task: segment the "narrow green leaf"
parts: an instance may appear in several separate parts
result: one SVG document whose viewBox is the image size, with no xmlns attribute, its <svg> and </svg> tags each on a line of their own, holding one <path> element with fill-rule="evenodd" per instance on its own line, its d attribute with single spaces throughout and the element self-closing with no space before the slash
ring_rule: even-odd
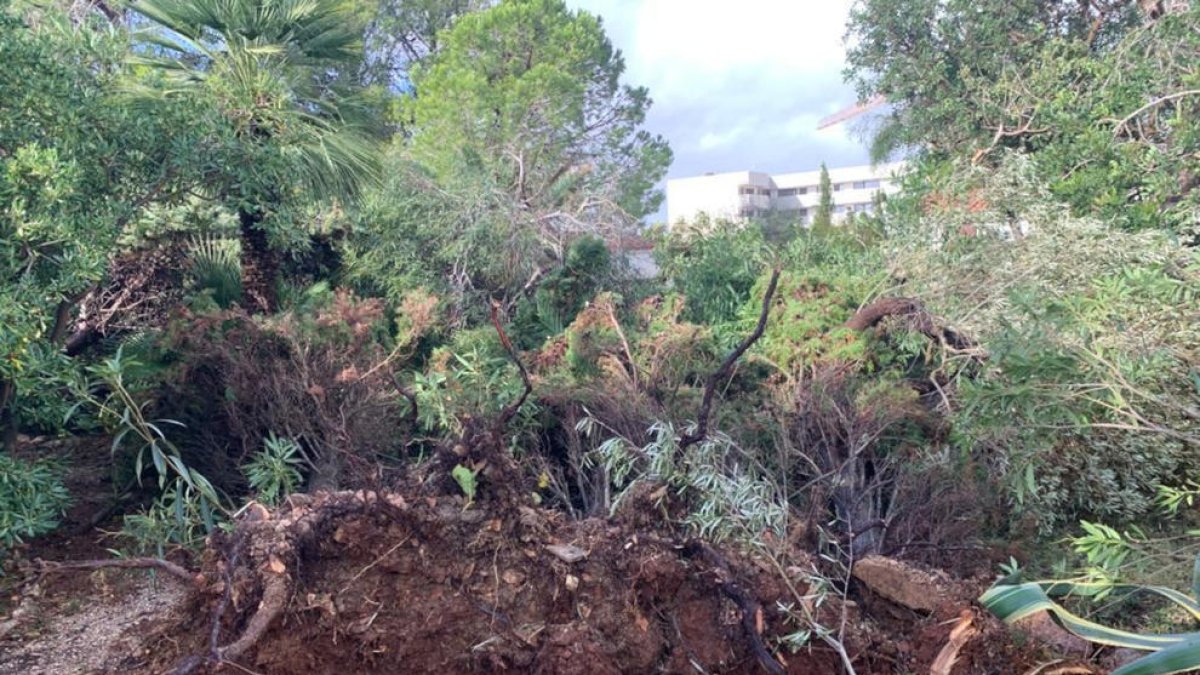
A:
<svg viewBox="0 0 1200 675">
<path fill-rule="evenodd" d="M 1188 672 L 1200 667 L 1200 636 L 1160 650 L 1121 667 L 1113 671 L 1112 675 L 1170 675 L 1176 673 Z"/>
</svg>

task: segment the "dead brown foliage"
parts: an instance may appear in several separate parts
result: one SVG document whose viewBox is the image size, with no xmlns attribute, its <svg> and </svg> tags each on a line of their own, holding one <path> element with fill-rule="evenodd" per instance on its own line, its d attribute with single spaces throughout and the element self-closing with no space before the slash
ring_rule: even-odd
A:
<svg viewBox="0 0 1200 675">
<path fill-rule="evenodd" d="M 382 477 L 377 459 L 401 451 L 411 430 L 413 405 L 392 377 L 396 366 L 410 358 L 414 341 L 433 324 L 433 298 L 417 294 L 404 303 L 397 321 L 401 328 L 392 350 L 387 352 L 380 337 L 386 326 L 384 307 L 379 300 L 362 300 L 340 291 L 329 304 L 310 313 L 288 312 L 271 318 L 255 317 L 238 308 L 209 314 L 181 314 L 166 337 L 166 347 L 179 356 L 160 398 L 165 413 L 188 425 L 193 465 L 215 481 L 236 481 L 236 471 L 271 433 L 297 441 L 313 469 L 309 487 L 377 484 Z"/>
</svg>

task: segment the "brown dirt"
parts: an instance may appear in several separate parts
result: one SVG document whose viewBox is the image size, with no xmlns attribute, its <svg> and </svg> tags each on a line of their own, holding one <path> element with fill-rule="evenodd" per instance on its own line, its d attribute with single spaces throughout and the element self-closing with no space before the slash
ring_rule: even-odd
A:
<svg viewBox="0 0 1200 675">
<path fill-rule="evenodd" d="M 541 673 L 760 672 L 742 627 L 740 610 L 718 592 L 712 570 L 659 539 L 601 520 L 566 522 L 555 512 L 524 509 L 516 526 L 469 508 L 452 498 L 421 498 L 398 518 L 377 514 L 347 518 L 304 557 L 290 602 L 284 615 L 237 665 L 256 673 L 433 672 L 448 673 L 504 670 Z M 149 650 L 162 656 L 140 672 L 164 672 L 190 654 L 206 654 L 211 612 L 221 595 L 218 591 L 197 599 L 191 613 L 162 631 L 163 644 Z M 764 607 L 765 633 L 779 635 L 784 621 L 773 609 L 783 586 L 749 563 L 735 563 Z M 834 656 L 824 649 L 789 658 L 791 673 L 828 673 L 836 671 Z M 587 553 L 585 559 L 569 564 L 545 547 L 567 543 Z M 224 627 L 222 644 L 232 641 L 245 619 Z M 242 587 L 235 582 L 234 604 L 253 608 L 257 599 L 236 597 Z"/>
<path fill-rule="evenodd" d="M 545 673 L 761 673 L 738 607 L 720 589 L 723 574 L 707 560 L 677 546 L 638 507 L 614 520 L 571 521 L 555 511 L 526 508 L 509 510 L 477 505 L 465 509 L 459 498 L 415 496 L 417 487 L 404 490 L 402 511 L 365 511 L 334 519 L 286 564 L 292 583 L 284 611 L 249 652 L 208 672 L 274 674 L 522 672 Z M 13 601 L 0 614 L 0 673 L 168 673 L 189 658 L 210 654 L 213 611 L 225 595 L 223 566 L 236 538 L 216 539 L 204 557 L 203 570 L 209 582 L 204 590 L 193 593 L 160 576 L 156 583 L 144 572 L 116 571 L 62 573 L 36 580 L 29 563 L 11 565 L 4 591 Z M 980 632 L 960 650 L 952 675 L 1024 673 L 1054 658 L 1014 639 L 1008 630 L 971 602 L 989 581 L 985 577 L 957 582 L 937 575 L 945 601 L 931 613 L 914 612 L 857 585 L 847 610 L 846 642 L 858 674 L 926 673 L 948 640 L 950 631 L 966 610 Z M 793 655 L 781 648 L 780 637 L 797 628 L 777 609 L 777 602 L 795 602 L 773 566 L 724 549 L 732 579 L 762 606 L 762 640 L 790 674 L 841 673 L 836 656 L 819 641 Z M 41 539 L 22 550 L 22 560 L 105 558 L 104 543 L 94 530 L 79 531 L 111 491 L 98 471 L 107 446 L 99 443 L 71 455 L 81 470 L 71 487 L 100 486 L 69 519 L 63 535 Z M 243 569 L 234 578 L 217 642 L 226 646 L 244 631 L 261 599 L 261 589 L 249 582 L 262 570 Z M 582 560 L 567 563 L 546 546 L 567 543 L 587 553 Z M 836 627 L 838 610 L 830 602 L 822 619 Z M 284 508 L 258 527 L 280 523 L 290 509 Z"/>
</svg>

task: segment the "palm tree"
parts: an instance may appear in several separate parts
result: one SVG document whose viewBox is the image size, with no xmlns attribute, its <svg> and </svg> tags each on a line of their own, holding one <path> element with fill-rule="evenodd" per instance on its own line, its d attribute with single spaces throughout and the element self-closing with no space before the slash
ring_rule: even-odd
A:
<svg viewBox="0 0 1200 675">
<path fill-rule="evenodd" d="M 154 94 L 166 96 L 204 96 L 213 101 L 233 129 L 240 148 L 240 166 L 224 166 L 214 192 L 237 205 L 243 242 L 243 283 L 253 310 L 270 311 L 276 306 L 275 285 L 279 265 L 277 252 L 272 249 L 265 220 L 295 184 L 317 199 L 352 199 L 377 172 L 377 153 L 374 144 L 354 115 L 362 112 L 342 74 L 350 72 L 362 57 L 361 29 L 346 2 L 339 0 L 140 0 L 131 7 L 148 21 L 136 34 L 141 47 L 133 60 L 136 65 L 150 66 L 163 75 Z"/>
</svg>

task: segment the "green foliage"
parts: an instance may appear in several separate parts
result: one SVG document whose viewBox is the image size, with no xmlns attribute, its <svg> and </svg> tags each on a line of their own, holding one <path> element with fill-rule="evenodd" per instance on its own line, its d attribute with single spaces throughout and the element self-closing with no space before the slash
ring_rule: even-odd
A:
<svg viewBox="0 0 1200 675">
<path fill-rule="evenodd" d="M 206 508 L 220 508 L 220 500 L 212 486 L 206 478 L 186 465 L 176 447 L 163 431 L 165 425 L 184 426 L 179 421 L 163 418 L 150 418 L 147 413 L 152 403 L 149 399 L 139 400 L 128 386 L 127 372 L 138 365 L 123 356 L 122 349 L 118 348 L 114 355 L 88 368 L 89 382 L 77 389 L 78 405 L 87 404 L 95 408 L 101 421 L 113 431 L 112 450 L 114 455 L 125 447 L 126 438 L 132 439 L 133 449 L 134 475 L 139 482 L 143 475 L 145 459 L 148 455 L 157 475 L 159 488 L 164 490 L 169 482 L 176 483 L 178 489 L 196 493 L 197 497 L 207 503 Z"/>
<path fill-rule="evenodd" d="M 585 12 L 570 10 L 559 0 L 513 0 L 461 16 L 436 38 L 438 47 L 410 75 L 416 94 L 405 98 L 397 119 L 407 133 L 396 138 L 386 158 L 388 184 L 368 195 L 346 260 L 356 284 L 395 296 L 420 284 L 448 297 L 454 327 L 474 325 L 486 317 L 480 310 L 494 297 L 509 305 L 523 304 L 516 337 L 527 346 L 569 323 L 577 305 L 592 294 L 571 263 L 572 249 L 591 236 L 606 241 L 635 227 L 637 218 L 655 210 L 663 196 L 654 188 L 671 161 L 666 142 L 640 129 L 650 102 L 644 90 L 621 84 L 624 62 L 605 35 L 599 19 Z M 543 282 L 552 285 L 538 298 L 537 289 Z"/>
<path fill-rule="evenodd" d="M 679 436 L 673 424 L 659 421 L 650 426 L 647 433 L 652 441 L 640 447 L 619 436 L 610 437 L 599 444 L 589 460 L 603 468 L 615 491 L 611 509 L 617 510 L 638 483 L 646 481 L 661 482 L 680 494 L 686 494 L 693 505 L 682 521 L 700 537 L 716 542 L 733 540 L 743 543 L 761 544 L 763 535 L 783 536 L 787 517 L 785 502 L 772 482 L 751 468 L 752 462 L 739 461 L 740 449 L 727 437 L 718 435 L 694 445 L 681 455 L 678 451 Z M 577 426 L 584 434 L 595 434 L 601 429 L 594 419 L 584 418 Z"/>
<path fill-rule="evenodd" d="M 1036 157 L 1039 179 L 1081 216 L 1093 215 L 1125 229 L 1167 228 L 1189 241 L 1195 238 L 1197 198 L 1193 177 L 1200 167 L 1194 154 L 1198 106 L 1194 62 L 1200 52 L 1200 9 L 1194 5 L 1151 21 L 1140 20 L 1138 3 L 1124 2 L 1107 8 L 1058 0 L 1024 0 L 981 7 L 965 0 L 906 2 L 900 12 L 896 0 L 868 0 L 852 11 L 847 75 L 857 86 L 863 101 L 880 94 L 891 104 L 875 136 L 875 155 L 882 157 L 909 146 L 936 158 L 960 158 L 995 165 L 1001 149 L 1021 150 Z"/>
<path fill-rule="evenodd" d="M 995 135 L 997 120 L 990 115 L 1001 98 L 992 93 L 1018 81 L 1016 74 L 1026 74 L 1036 66 L 1041 48 L 1058 38 L 1084 43 L 1090 36 L 1097 49 L 1113 45 L 1114 39 L 1136 23 L 1135 3 L 1124 3 L 1111 11 L 1063 0 L 1022 0 L 981 6 L 968 0 L 866 0 L 853 8 L 848 25 L 847 78 L 856 86 L 861 101 L 881 94 L 893 106 L 875 136 L 873 154 L 878 158 L 912 146 L 929 147 L 935 151 L 951 151 Z"/>
<path fill-rule="evenodd" d="M 7 549 L 28 539 L 51 531 L 59 525 L 59 519 L 71 500 L 60 478 L 61 468 L 45 462 L 26 462 L 0 453 L 0 558 Z"/>
<path fill-rule="evenodd" d="M 812 230 L 817 231 L 828 230 L 833 224 L 832 219 L 834 206 L 831 179 L 826 165 L 823 161 L 820 166 L 819 191 L 819 202 L 812 221 Z"/>
<path fill-rule="evenodd" d="M 551 272 L 537 288 L 532 299 L 519 304 L 514 321 L 514 338 L 525 348 L 537 346 L 546 338 L 561 333 L 575 318 L 586 302 L 596 294 L 604 284 L 613 278 L 611 256 L 603 240 L 593 235 L 585 235 L 571 244 L 563 266 Z"/>
<path fill-rule="evenodd" d="M 478 471 L 470 469 L 460 464 L 455 466 L 451 473 L 452 476 L 467 499 L 468 506 L 474 501 L 477 494 L 478 482 Z"/>
<path fill-rule="evenodd" d="M 1200 288 L 1200 262 L 1161 232 L 1126 233 L 1092 219 L 1075 217 L 1046 189 L 1031 158 L 1013 154 L 994 169 L 977 168 L 932 175 L 931 191 L 947 204 L 891 218 L 892 272 L 906 280 L 904 293 L 921 298 L 931 310 L 987 348 L 987 377 L 954 377 L 960 404 L 955 414 L 955 441 L 968 453 L 1001 451 L 1004 461 L 997 467 L 1007 480 L 1018 512 L 1032 518 L 1042 530 L 1082 517 L 1118 521 L 1142 517 L 1150 511 L 1156 487 L 1190 471 L 1199 458 L 1189 418 L 1198 398 L 1189 378 L 1195 359 L 1184 346 L 1200 340 L 1188 309 Z M 953 369 L 966 362 L 965 353 L 947 362 Z"/>
<path fill-rule="evenodd" d="M 240 242 L 235 239 L 206 236 L 198 236 L 193 238 L 189 244 L 189 253 L 192 279 L 198 289 L 208 292 L 220 308 L 227 309 L 241 299 L 243 291 L 241 263 L 240 262 L 241 251 Z"/>
<path fill-rule="evenodd" d="M 185 2 L 139 1 L 132 7 L 150 22 L 137 38 L 151 48 L 138 55 L 133 63 L 155 68 L 163 78 L 160 92 L 146 91 L 146 95 L 190 95 L 212 103 L 232 123 L 245 168 L 226 167 L 226 189 L 242 210 L 257 208 L 295 179 L 315 196 L 352 197 L 376 171 L 376 155 L 369 140 L 352 120 L 355 109 L 354 88 L 339 78 L 329 79 L 328 74 L 361 59 L 361 26 L 343 3 L 333 0 L 302 1 L 298 0 L 189 0 Z"/>
<path fill-rule="evenodd" d="M 0 4 L 0 61 L 7 65 L 0 74 L 0 230 L 0 426 L 9 414 L 18 422 L 50 417 L 42 408 L 32 359 L 42 361 L 65 336 L 74 303 L 100 278 L 126 228 L 150 202 L 171 202 L 183 189 L 201 184 L 212 145 L 221 144 L 220 125 L 193 101 L 151 102 L 136 106 L 124 95 L 126 39 L 114 26 L 85 19 L 77 26 L 57 8 L 45 8 L 27 19 L 6 2 Z"/>
<path fill-rule="evenodd" d="M 494 415 L 519 397 L 524 387 L 518 372 L 505 352 L 492 327 L 458 331 L 449 345 L 435 349 L 426 372 L 415 375 L 415 388 L 423 425 L 427 430 L 453 435 L 462 433 L 463 420 Z M 533 415 L 535 406 L 527 404 L 520 413 L 526 417 Z"/>
<path fill-rule="evenodd" d="M 299 445 L 290 439 L 277 437 L 272 433 L 264 442 L 263 448 L 242 468 L 251 487 L 255 491 L 257 500 L 266 505 L 275 505 L 283 498 L 295 491 L 302 481 L 300 469 L 305 462 Z"/>
<path fill-rule="evenodd" d="M 493 4 L 492 0 L 380 0 L 374 3 L 364 3 L 365 7 L 373 10 L 365 34 L 365 53 L 367 62 L 363 69 L 363 77 L 368 82 L 388 86 L 407 79 L 408 71 L 430 55 L 438 51 L 440 34 L 459 17 L 473 11 L 477 11 Z"/>
<path fill-rule="evenodd" d="M 508 0 L 488 9 L 464 15 L 439 37 L 440 48 L 411 77 L 419 95 L 409 101 L 404 113 L 413 125 L 412 155 L 445 184 L 466 171 L 480 171 L 495 186 L 514 186 L 513 198 L 542 214 L 557 210 L 576 213 L 584 203 L 598 209 L 608 199 L 634 218 L 654 211 L 663 197 L 653 188 L 671 160 L 665 141 L 640 129 L 650 102 L 646 90 L 620 84 L 625 62 L 606 37 L 598 17 L 569 8 L 560 0 Z"/>
<path fill-rule="evenodd" d="M 128 542 L 126 553 L 136 556 L 150 555 L 163 559 L 169 551 L 179 548 L 195 550 L 202 547 L 206 536 L 222 524 L 221 514 L 213 512 L 211 501 L 189 486 L 181 479 L 176 479 L 150 507 L 143 512 L 124 516 L 122 529 L 117 533 L 120 538 Z"/>
<path fill-rule="evenodd" d="M 658 243 L 655 252 L 663 276 L 685 300 L 684 320 L 709 325 L 730 321 L 747 300 L 765 265 L 766 247 L 761 228 L 719 221 L 718 223 L 698 225 L 693 232 L 674 228 Z"/>
<path fill-rule="evenodd" d="M 67 393 L 80 374 L 78 364 L 64 354 L 52 344 L 39 340 L 29 344 L 22 355 L 21 368 L 14 373 L 13 415 L 17 426 L 30 432 L 59 433 L 66 428 L 65 420 L 74 401 Z M 77 417 L 71 423 L 76 430 L 87 430 L 90 421 Z"/>
<path fill-rule="evenodd" d="M 867 298 L 863 295 L 870 280 L 862 275 L 824 276 L 810 272 L 790 272 L 780 280 L 777 292 L 778 301 L 773 305 L 766 333 L 758 347 L 758 352 L 783 373 L 791 373 L 820 361 L 859 362 L 868 356 L 868 339 L 860 332 L 845 328 L 843 324 Z M 743 323 L 756 321 L 761 310 L 760 303 L 746 302 L 742 312 Z M 760 296 L 766 287 L 768 276 L 761 276 L 754 294 Z"/>
</svg>

